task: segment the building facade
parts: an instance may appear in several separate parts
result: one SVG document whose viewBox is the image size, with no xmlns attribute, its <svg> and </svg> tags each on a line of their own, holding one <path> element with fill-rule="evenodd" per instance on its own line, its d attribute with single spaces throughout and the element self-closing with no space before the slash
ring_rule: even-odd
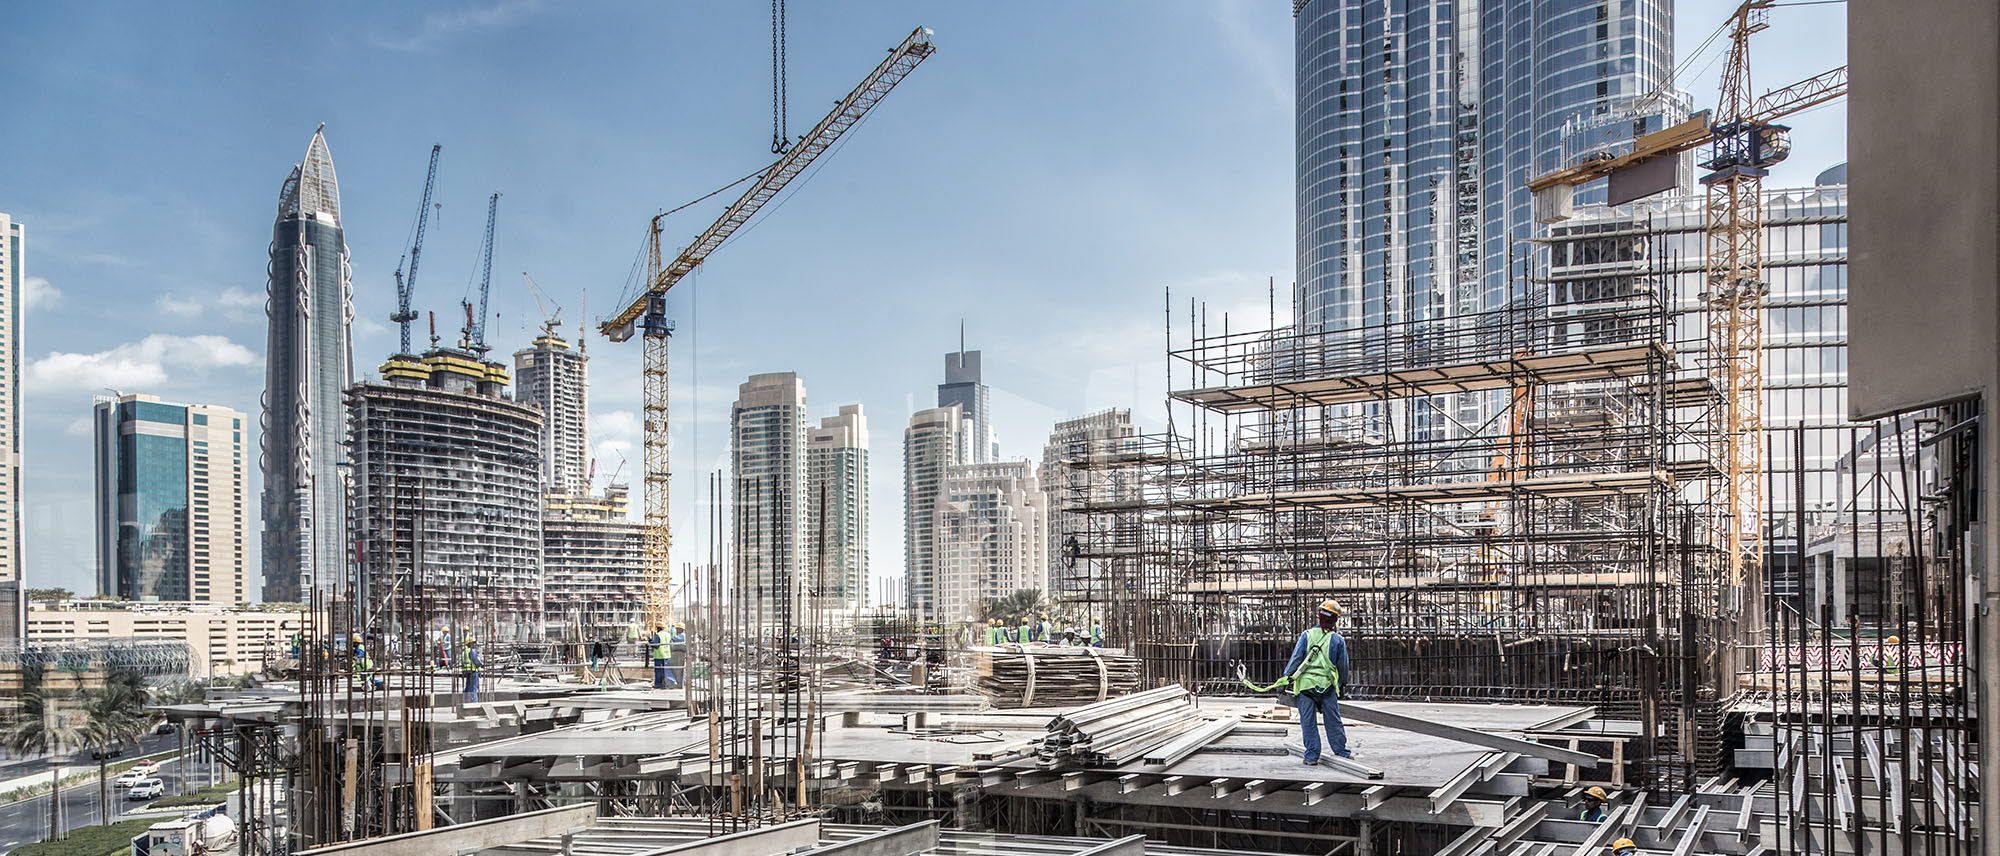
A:
<svg viewBox="0 0 2000 856">
<path fill-rule="evenodd" d="M 543 417 L 543 472 L 546 491 L 573 496 L 588 496 L 591 492 L 591 452 L 588 424 L 588 355 L 550 331 L 535 339 L 531 347 L 514 353 L 516 400 L 539 409 Z"/>
<path fill-rule="evenodd" d="M 379 628 L 402 632 L 426 631 L 457 623 L 482 641 L 539 639 L 544 613 L 540 412 L 504 398 L 507 368 L 455 349 L 435 349 L 420 358 L 394 357 L 381 368 L 382 381 L 354 385 L 347 396 L 354 462 L 353 513 L 361 563 L 357 598 Z"/>
<path fill-rule="evenodd" d="M 1037 473 L 1047 517 L 1046 574 L 1051 600 L 1103 600 L 1101 588 L 1107 576 L 1098 559 L 1078 556 L 1078 544 L 1090 517 L 1072 510 L 1081 503 L 1129 498 L 1138 490 L 1131 467 L 1101 466 L 1115 456 L 1136 452 L 1138 434 L 1129 409 L 1112 408 L 1056 423 L 1044 448 L 1043 460 Z"/>
<path fill-rule="evenodd" d="M 306 626 L 305 612 L 212 604 L 164 603 L 125 603 L 83 600 L 32 604 L 28 610 L 27 641 L 52 646 L 74 642 L 131 643 L 138 640 L 164 640 L 186 644 L 189 656 L 187 676 L 195 679 L 261 673 L 270 663 L 289 657 L 289 637 Z"/>
<path fill-rule="evenodd" d="M 0 374 L 0 434 L 0 639 L 22 639 L 25 631 L 24 566 L 21 482 L 23 463 L 22 414 L 20 404 L 21 338 L 25 291 L 25 228 L 9 214 L 0 213 L 0 300 Z"/>
<path fill-rule="evenodd" d="M 243 441 L 245 414 L 225 406 L 172 404 L 151 395 L 98 396 L 94 411 L 98 594 L 122 600 L 234 604 L 248 601 L 245 540 L 247 527 Z"/>
<path fill-rule="evenodd" d="M 261 423 L 262 521 L 262 559 L 265 601 L 300 601 L 313 586 L 326 587 L 346 578 L 349 554 L 342 466 L 348 461 L 342 446 L 348 435 L 343 395 L 353 378 L 350 327 L 353 314 L 348 253 L 341 223 L 338 184 L 322 129 L 313 135 L 303 162 L 293 168 L 281 191 L 268 261 L 266 382 Z"/>
<path fill-rule="evenodd" d="M 821 603 L 828 608 L 855 610 L 865 606 L 868 598 L 869 458 L 867 423 L 860 404 L 843 405 L 837 415 L 825 418 L 807 434 L 807 497 L 812 510 L 806 523 L 809 551 L 807 559 L 812 565 Z"/>
<path fill-rule="evenodd" d="M 806 538 L 806 388 L 795 372 L 754 374 L 741 385 L 731 412 L 731 471 L 733 482 L 732 546 L 747 590 L 738 595 L 760 613 L 764 622 L 781 623 L 791 616 L 803 581 Z"/>
<path fill-rule="evenodd" d="M 958 406 L 967 424 L 961 436 L 966 449 L 960 457 L 966 462 L 981 463 L 996 460 L 998 456 L 998 445 L 991 426 L 990 411 L 990 390 L 983 382 L 981 352 L 962 350 L 945 355 L 945 383 L 938 386 L 938 407 Z"/>
<path fill-rule="evenodd" d="M 1302 332 L 1339 332 L 1499 308 L 1506 303 L 1509 265 L 1517 272 L 1533 225 L 1528 178 L 1632 135 L 1635 122 L 1647 129 L 1678 116 L 1672 98 L 1643 100 L 1669 83 L 1672 65 L 1672 4 L 1666 0 L 1632 0 L 1612 5 L 1594 0 L 1461 0 L 1413 5 L 1337 0 L 1295 0 L 1297 179 L 1297 324 Z"/>
<path fill-rule="evenodd" d="M 1840 515 L 1854 515 L 1857 504 L 1904 499 L 1855 490 L 1856 465 L 1868 466 L 1868 449 L 1885 442 L 1873 436 L 1874 423 L 1856 423 L 1847 417 L 1847 196 L 1845 164 L 1823 172 L 1814 187 L 1766 191 L 1762 245 L 1765 283 L 1762 422 L 1766 433 L 1764 500 L 1767 540 L 1764 564 L 1770 593 L 1803 604 L 1839 600 L 1837 593 L 1812 591 L 1826 576 L 1801 573 L 1798 522 L 1803 518 L 1808 542 L 1824 534 Z M 1708 320 L 1700 295 L 1706 290 L 1705 210 L 1699 198 L 1648 200 L 1617 208 L 1590 205 L 1550 231 L 1547 286 L 1565 294 L 1636 294 L 1658 281 L 1672 297 L 1671 342 L 1683 361 L 1698 367 L 1706 361 Z M 1882 512 L 1900 522 L 1902 510 Z"/>
<path fill-rule="evenodd" d="M 1029 461 L 967 464 L 950 467 L 935 501 L 937 621 L 968 622 L 979 618 L 986 601 L 1028 589 L 1047 591 L 1047 520 L 1045 499 Z"/>
<path fill-rule="evenodd" d="M 920 620 L 939 616 L 936 581 L 937 540 L 935 506 L 949 467 L 964 463 L 967 422 L 961 408 L 956 404 L 914 412 L 904 433 L 904 531 L 905 565 L 902 605 Z"/>
<path fill-rule="evenodd" d="M 627 519 L 628 491 L 623 485 L 613 485 L 601 496 L 549 495 L 544 502 L 543 547 L 545 608 L 544 625 L 551 638 L 611 638 L 629 628 L 640 629 L 646 601 L 644 565 L 644 524 Z"/>
</svg>

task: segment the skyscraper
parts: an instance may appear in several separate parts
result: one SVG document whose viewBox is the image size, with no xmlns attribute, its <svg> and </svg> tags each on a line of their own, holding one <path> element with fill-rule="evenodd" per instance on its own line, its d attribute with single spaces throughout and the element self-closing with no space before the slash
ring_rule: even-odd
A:
<svg viewBox="0 0 2000 856">
<path fill-rule="evenodd" d="M 303 162 L 294 167 L 282 188 L 269 256 L 267 296 L 268 335 L 266 384 L 262 417 L 263 530 L 262 553 L 265 601 L 298 601 L 314 586 L 327 587 L 344 576 L 347 565 L 343 444 L 347 434 L 344 393 L 353 375 L 349 324 L 352 312 L 348 254 L 341 225 L 338 184 L 322 128 L 312 136 Z"/>
<path fill-rule="evenodd" d="M 959 406 L 967 426 L 960 440 L 966 447 L 961 459 L 970 463 L 988 462 L 998 457 L 998 447 L 991 429 L 989 388 L 982 381 L 981 352 L 964 350 L 961 345 L 961 351 L 945 354 L 945 382 L 938 387 L 938 407 Z"/>
<path fill-rule="evenodd" d="M 1501 0 L 1478 3 L 1456 0 L 1406 6 L 1350 0 L 1294 0 L 1296 44 L 1297 224 L 1297 320 L 1301 331 L 1340 332 L 1496 308 L 1506 299 L 1507 269 L 1533 228 L 1528 178 L 1612 141 L 1677 117 L 1673 97 L 1650 98 L 1670 80 L 1672 13 L 1670 0 Z"/>
<path fill-rule="evenodd" d="M 823 604 L 831 608 L 858 609 L 865 605 L 868 594 L 869 456 L 866 420 L 860 404 L 843 405 L 837 415 L 823 418 L 819 426 L 810 430 L 807 439 L 807 502 L 812 511 L 805 522 L 809 548 L 806 560 L 819 582 Z"/>
<path fill-rule="evenodd" d="M 25 237 L 23 225 L 4 212 L 0 216 L 0 301 L 0 372 L 5 372 L 0 384 L 0 639 L 22 639 L 25 635 L 24 558 L 21 519 L 21 474 L 23 465 L 20 396 L 21 315 L 25 285 L 24 262 Z"/>
<path fill-rule="evenodd" d="M 912 415 L 904 435 L 904 538 L 905 544 L 904 607 L 922 620 L 937 617 L 935 505 L 948 468 L 964 462 L 964 438 L 967 422 L 959 405 L 952 405 L 918 411 Z"/>
<path fill-rule="evenodd" d="M 151 395 L 97 396 L 94 411 L 98 593 L 123 600 L 189 601 L 231 604 L 247 601 L 244 540 L 247 523 L 243 444 L 245 414 L 225 406 L 171 404 Z"/>
<path fill-rule="evenodd" d="M 794 372 L 753 374 L 740 387 L 731 415 L 731 468 L 733 483 L 732 546 L 750 590 L 741 594 L 767 622 L 782 621 L 795 603 L 804 563 L 806 496 L 806 388 Z"/>
<path fill-rule="evenodd" d="M 985 601 L 1028 589 L 1046 591 L 1048 583 L 1046 556 L 1047 526 L 1045 499 L 1030 462 L 1022 461 L 960 465 L 949 468 L 933 507 L 937 537 L 936 584 L 936 621 L 963 622 L 975 620 Z"/>
<path fill-rule="evenodd" d="M 544 558 L 544 625 L 552 638 L 579 629 L 588 638 L 614 638 L 612 632 L 641 624 L 646 601 L 644 563 L 644 524 L 626 518 L 627 487 L 614 483 L 599 497 L 562 496 L 550 497 L 544 508 L 543 530 Z"/>
<path fill-rule="evenodd" d="M 361 559 L 356 596 L 365 611 L 387 630 L 433 630 L 451 622 L 467 628 L 482 642 L 538 639 L 544 618 L 540 411 L 506 399 L 507 368 L 463 350 L 440 348 L 419 357 L 398 354 L 381 367 L 382 381 L 354 385 L 347 394 L 354 475 L 353 502 Z"/>
<path fill-rule="evenodd" d="M 539 409 L 543 416 L 542 437 L 544 490 L 579 498 L 590 494 L 591 453 L 588 426 L 588 356 L 574 349 L 551 328 L 533 341 L 532 347 L 515 352 L 516 401 Z"/>
</svg>

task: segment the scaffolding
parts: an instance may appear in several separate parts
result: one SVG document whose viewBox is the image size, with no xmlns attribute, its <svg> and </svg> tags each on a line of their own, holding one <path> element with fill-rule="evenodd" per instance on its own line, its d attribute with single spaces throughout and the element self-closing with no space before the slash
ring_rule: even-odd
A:
<svg viewBox="0 0 2000 856">
<path fill-rule="evenodd" d="M 1748 594 L 1720 583 L 1714 512 L 1705 505 L 1716 471 L 1705 456 L 1712 408 L 1700 406 L 1706 378 L 1679 357 L 1670 336 L 1670 308 L 1656 278 L 1634 277 L 1615 287 L 1579 287 L 1543 279 L 1501 310 L 1443 318 L 1411 318 L 1335 332 L 1272 327 L 1243 333 L 1191 306 L 1187 339 L 1170 347 L 1175 431 L 1072 452 L 1066 466 L 1124 469 L 1122 494 L 1078 493 L 1068 501 L 1086 517 L 1064 564 L 1105 578 L 1102 584 L 1073 581 L 1099 601 L 1114 639 L 1133 639 L 1152 683 L 1177 682 L 1207 693 L 1242 693 L 1237 666 L 1266 681 L 1281 672 L 1297 633 L 1323 598 L 1343 604 L 1357 697 L 1587 704 L 1641 724 L 1635 757 L 1651 786 L 1688 790 L 1723 766 L 1723 711 L 1736 686 L 1736 637 Z M 1631 260 L 1648 258 L 1640 241 L 1617 249 Z"/>
</svg>

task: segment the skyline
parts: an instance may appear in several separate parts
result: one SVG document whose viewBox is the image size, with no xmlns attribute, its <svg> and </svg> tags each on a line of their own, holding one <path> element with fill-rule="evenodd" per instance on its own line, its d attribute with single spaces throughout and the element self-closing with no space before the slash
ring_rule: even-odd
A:
<svg viewBox="0 0 2000 856">
<path fill-rule="evenodd" d="M 87 400 L 103 386 L 259 411 L 264 253 L 274 188 L 320 120 L 339 168 L 355 289 L 355 365 L 363 378 L 394 348 L 392 271 L 408 235 L 429 144 L 442 143 L 441 216 L 432 226 L 417 306 L 449 317 L 475 264 L 485 194 L 504 191 L 489 338 L 501 354 L 526 345 L 541 322 L 518 273 L 528 271 L 560 303 L 572 331 L 587 287 L 593 319 L 614 309 L 649 215 L 699 196 L 768 161 L 768 70 L 762 9 L 647 10 L 642 24 L 608 12 L 507 1 L 424 14 L 378 4 L 369 15 L 258 8 L 220 23 L 132 9 L 113 25 L 68 8 L 31 9 L 1 42 L 22 74 L 26 115 L 62 115 L 0 142 L 13 162 L 45 165 L 0 201 L 31 233 L 25 347 L 28 582 L 83 590 L 92 578 Z M 1015 459 L 1039 450 L 1054 422 L 1108 407 L 1130 407 L 1142 429 L 1160 429 L 1165 378 L 1161 288 L 1263 321 L 1266 276 L 1288 284 L 1292 265 L 1291 19 L 1282 8 L 1237 4 L 1110 4 L 1077 9 L 1044 4 L 1031 16 L 897 3 L 857 10 L 793 9 L 792 127 L 806 126 L 911 25 L 935 28 L 940 54 L 906 82 L 824 168 L 675 291 L 675 562 L 701 560 L 704 474 L 727 465 L 729 399 L 748 374 L 796 370 L 813 390 L 808 419 L 860 402 L 884 425 L 899 426 L 935 392 L 937 356 L 956 346 L 958 318 L 970 317 L 969 348 L 984 352 L 996 434 Z M 637 485 L 638 347 L 595 341 L 591 391 L 598 471 Z M 1815 13 L 1786 9 L 1787 19 L 1759 42 L 1760 89 L 1784 84 L 1841 61 L 1811 49 L 1845 42 L 1791 25 Z M 1798 186 L 1841 158 L 1823 128 L 1834 109 L 1795 122 L 1796 154 L 1769 186 Z M 1727 4 L 1680 3 L 1677 48 L 1698 44 Z M 874 516 L 899 519 L 901 467 L 877 466 L 870 477 Z M 900 527 L 874 526 L 869 547 L 876 577 L 901 570 Z M 715 211 L 702 207 L 667 220 L 667 241 L 685 242 Z M 87 38 L 106 48 L 87 69 L 55 49 Z M 188 50 L 167 58 L 138 45 L 134 33 Z M 1703 107 L 1713 74 L 1682 81 Z M 137 138 L 147 142 L 144 157 L 117 156 Z M 270 38 L 282 31 L 290 50 L 271 57 Z M 1183 49 L 1172 63 L 1153 52 L 1161 44 Z"/>
</svg>

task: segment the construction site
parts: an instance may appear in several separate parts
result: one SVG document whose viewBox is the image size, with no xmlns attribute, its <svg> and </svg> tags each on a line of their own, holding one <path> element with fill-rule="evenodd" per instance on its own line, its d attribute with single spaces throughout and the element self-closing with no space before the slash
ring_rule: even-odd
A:
<svg viewBox="0 0 2000 856">
<path fill-rule="evenodd" d="M 588 441 L 557 436 L 542 378 L 507 398 L 508 368 L 486 360 L 484 290 L 459 344 L 411 354 L 407 294 L 402 347 L 373 382 L 352 386 L 354 574 L 309 592 L 298 638 L 258 685 L 159 710 L 240 777 L 240 854 L 766 856 L 1339 854 L 1343 856 L 1721 856 L 1994 853 L 1984 782 L 1980 634 L 1983 433 L 1977 399 L 1938 403 L 1862 421 L 1847 412 L 1847 192 L 1844 172 L 1807 189 L 1765 188 L 1763 176 L 1790 151 L 1782 119 L 1848 95 L 1846 66 L 1767 93 L 1750 86 L 1750 45 L 1772 3 L 1751 0 L 1720 24 L 1725 68 L 1717 102 L 1531 180 L 1539 232 L 1494 260 L 1469 243 L 1454 265 L 1471 281 L 1487 265 L 1500 294 L 1475 306 L 1363 304 L 1352 323 L 1309 322 L 1292 289 L 1273 283 L 1260 318 L 1210 311 L 1210 295 L 1171 294 L 1131 315 L 1160 318 L 1167 424 L 1126 431 L 1104 413 L 1060 424 L 1038 477 L 1053 499 L 1045 540 L 1051 595 L 1093 638 L 1030 641 L 922 610 L 849 608 L 850 578 L 824 513 L 796 533 L 743 512 L 780 486 L 735 474 L 669 472 L 670 292 L 937 52 L 926 29 L 912 31 L 807 133 L 786 142 L 709 227 L 673 250 L 660 214 L 648 221 L 640 282 L 601 324 L 598 358 L 639 361 L 644 400 L 639 523 L 624 522 L 625 487 L 592 497 Z M 1351 660 L 1334 689 L 1352 758 L 1306 746 L 1285 677 L 1317 612 L 1336 619 Z M 675 566 L 669 484 L 695 479 L 710 502 L 702 561 Z M 581 385 L 581 361 L 551 322 L 515 365 Z M 561 445 L 557 469 L 518 450 Z M 1700 185 L 1667 194 L 1685 169 Z"/>
</svg>

